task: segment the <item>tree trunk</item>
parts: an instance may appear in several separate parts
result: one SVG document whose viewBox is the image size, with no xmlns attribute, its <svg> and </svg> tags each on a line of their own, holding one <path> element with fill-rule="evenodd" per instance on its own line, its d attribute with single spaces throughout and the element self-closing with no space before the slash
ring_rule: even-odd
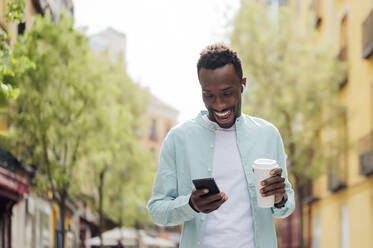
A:
<svg viewBox="0 0 373 248">
<path fill-rule="evenodd" d="M 303 187 L 297 187 L 297 191 L 298 195 L 297 200 L 298 201 L 297 204 L 299 207 L 299 216 L 298 214 L 299 222 L 299 228 L 298 239 L 298 243 L 300 248 L 304 248 L 304 243 L 303 234 L 304 230 L 303 225 L 304 221 L 303 216 L 303 209 L 304 203 L 303 205 L 304 199 L 304 191 Z"/>
<path fill-rule="evenodd" d="M 106 170 L 104 170 L 100 172 L 99 177 L 98 194 L 99 192 L 99 232 L 100 244 L 100 248 L 103 248 L 102 230 L 103 222 L 103 196 L 104 178 Z"/>
<path fill-rule="evenodd" d="M 66 204 L 66 194 L 63 190 L 60 195 L 61 199 L 58 202 L 60 210 L 60 216 L 61 226 L 59 232 L 60 230 L 61 238 L 61 243 L 62 247 L 60 248 L 65 248 L 65 222 Z"/>
</svg>

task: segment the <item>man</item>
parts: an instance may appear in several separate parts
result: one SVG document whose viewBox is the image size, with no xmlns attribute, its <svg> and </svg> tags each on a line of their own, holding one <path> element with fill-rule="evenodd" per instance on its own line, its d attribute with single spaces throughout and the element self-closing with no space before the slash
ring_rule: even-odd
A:
<svg viewBox="0 0 373 248">
<path fill-rule="evenodd" d="M 224 45 L 218 44 L 206 47 L 202 52 L 197 65 L 197 72 L 202 91 L 202 95 L 207 111 L 203 111 L 194 119 L 181 124 L 173 128 L 168 134 L 163 143 L 158 170 L 151 198 L 148 204 L 148 210 L 154 222 L 160 225 L 174 225 L 183 224 L 180 248 L 244 248 L 259 247 L 266 248 L 277 247 L 276 236 L 272 217 L 283 218 L 291 214 L 294 209 L 294 193 L 287 178 L 286 166 L 286 156 L 279 132 L 273 125 L 262 119 L 241 114 L 241 98 L 246 82 L 242 72 L 241 62 L 236 52 Z M 271 208 L 261 208 L 257 206 L 254 175 L 252 169 L 253 162 L 259 158 L 267 158 L 276 160 L 279 165 L 278 169 L 272 170 L 270 178 L 262 182 L 263 188 L 261 194 L 264 196 L 275 195 L 275 206 Z M 218 186 L 222 192 L 207 197 L 200 197 L 207 193 L 206 189 L 198 190 L 193 188 L 192 179 L 214 177 Z"/>
</svg>

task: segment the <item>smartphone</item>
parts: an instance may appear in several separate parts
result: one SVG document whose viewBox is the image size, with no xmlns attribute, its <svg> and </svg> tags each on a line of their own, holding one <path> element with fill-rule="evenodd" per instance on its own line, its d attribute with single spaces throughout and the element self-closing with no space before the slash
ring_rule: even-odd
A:
<svg viewBox="0 0 373 248">
<path fill-rule="evenodd" d="M 211 195 L 219 193 L 220 191 L 214 179 L 215 178 L 203 178 L 201 179 L 196 179 L 192 180 L 192 181 L 194 185 L 197 190 L 203 189 L 207 189 L 210 191 L 206 194 L 200 197 L 207 197 Z"/>
</svg>

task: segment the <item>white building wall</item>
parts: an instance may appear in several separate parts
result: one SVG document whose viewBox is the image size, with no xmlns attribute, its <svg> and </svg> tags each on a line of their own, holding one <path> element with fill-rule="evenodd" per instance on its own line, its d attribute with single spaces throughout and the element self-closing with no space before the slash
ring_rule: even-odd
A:
<svg viewBox="0 0 373 248">
<path fill-rule="evenodd" d="M 51 204 L 46 200 L 35 195 L 31 193 L 28 197 L 24 199 L 19 202 L 13 207 L 12 224 L 12 247 L 33 248 L 52 248 L 52 234 L 51 232 L 52 218 L 51 214 L 52 210 Z"/>
</svg>

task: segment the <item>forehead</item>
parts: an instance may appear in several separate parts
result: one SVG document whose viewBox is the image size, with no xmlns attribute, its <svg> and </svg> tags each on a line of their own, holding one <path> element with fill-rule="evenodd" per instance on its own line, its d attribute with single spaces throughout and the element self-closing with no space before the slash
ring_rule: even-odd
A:
<svg viewBox="0 0 373 248">
<path fill-rule="evenodd" d="M 199 79 L 201 86 L 204 90 L 210 90 L 223 89 L 229 87 L 236 87 L 240 86 L 240 79 L 235 70 L 233 65 L 232 64 L 228 64 L 224 66 L 219 68 L 213 69 L 209 69 L 201 68 L 200 72 L 199 73 Z"/>
</svg>

